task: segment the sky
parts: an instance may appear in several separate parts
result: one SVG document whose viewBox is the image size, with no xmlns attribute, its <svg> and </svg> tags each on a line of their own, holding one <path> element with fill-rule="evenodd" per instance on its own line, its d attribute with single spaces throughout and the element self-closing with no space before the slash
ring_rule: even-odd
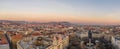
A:
<svg viewBox="0 0 120 49">
<path fill-rule="evenodd" d="M 0 20 L 18 20 L 27 21 L 34 22 L 32 21 L 39 22 L 45 22 L 58 21 L 56 22 L 62 21 L 66 21 L 74 23 L 89 23 L 87 24 L 91 23 L 106 24 L 119 24 L 120 22 L 120 0 L 0 0 Z"/>
</svg>

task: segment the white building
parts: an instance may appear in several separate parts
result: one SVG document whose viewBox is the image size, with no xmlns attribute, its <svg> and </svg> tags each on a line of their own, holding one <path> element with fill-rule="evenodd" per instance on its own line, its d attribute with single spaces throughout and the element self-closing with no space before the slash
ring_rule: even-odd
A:
<svg viewBox="0 0 120 49">
<path fill-rule="evenodd" d="M 92 33 L 92 37 L 99 38 L 99 37 L 103 37 L 105 35 L 101 33 Z M 83 32 L 85 33 L 78 34 L 76 34 L 80 36 L 78 37 L 85 38 L 83 37 L 88 37 L 88 32 Z"/>
<path fill-rule="evenodd" d="M 111 40 L 112 42 L 112 43 L 116 49 L 120 49 L 120 36 L 113 36 Z"/>
<path fill-rule="evenodd" d="M 0 44 L 0 49 L 9 49 L 9 44 L 2 44 L 1 46 Z"/>
</svg>

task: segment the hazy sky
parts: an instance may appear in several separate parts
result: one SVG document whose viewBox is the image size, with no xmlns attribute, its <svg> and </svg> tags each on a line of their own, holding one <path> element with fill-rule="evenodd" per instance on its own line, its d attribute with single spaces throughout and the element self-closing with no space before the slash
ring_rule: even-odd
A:
<svg viewBox="0 0 120 49">
<path fill-rule="evenodd" d="M 120 22 L 120 0 L 0 0 L 0 19 L 3 20 L 18 20 L 33 21 L 42 22 L 59 21 L 67 21 L 77 23 L 101 23 L 106 24 L 104 23 L 109 24 L 119 24 Z"/>
</svg>

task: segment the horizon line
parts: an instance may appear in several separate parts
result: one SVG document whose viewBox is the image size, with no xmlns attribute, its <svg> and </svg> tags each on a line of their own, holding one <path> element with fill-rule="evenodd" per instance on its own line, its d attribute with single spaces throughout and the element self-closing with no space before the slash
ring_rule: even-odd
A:
<svg viewBox="0 0 120 49">
<path fill-rule="evenodd" d="M 55 21 L 43 22 L 37 21 L 33 21 L 21 20 L 10 20 L 0 19 L 0 21 L 23 21 L 33 23 L 31 22 L 40 23 L 46 23 L 55 22 L 59 22 L 57 23 L 62 22 L 68 22 L 73 24 L 77 24 L 88 25 L 120 25 L 120 24 L 110 23 L 102 23 L 96 22 L 98 23 L 90 22 L 79 22 L 75 23 L 77 22 L 64 21 Z"/>
</svg>

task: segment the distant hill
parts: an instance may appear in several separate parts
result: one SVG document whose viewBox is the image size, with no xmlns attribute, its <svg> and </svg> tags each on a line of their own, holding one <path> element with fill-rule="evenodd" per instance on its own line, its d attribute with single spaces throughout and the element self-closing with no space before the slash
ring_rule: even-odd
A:
<svg viewBox="0 0 120 49">
<path fill-rule="evenodd" d="M 73 23 L 67 22 L 47 22 L 43 23 L 37 22 L 30 22 L 24 21 L 20 21 L 8 20 L 0 20 L 0 23 L 5 22 L 7 22 L 13 24 L 27 24 L 25 23 L 34 24 L 60 24 L 67 25 L 71 25 Z"/>
<path fill-rule="evenodd" d="M 25 24 L 29 22 L 24 21 L 19 21 L 7 20 L 0 20 L 0 23 L 7 22 L 5 23 L 16 24 Z"/>
</svg>

